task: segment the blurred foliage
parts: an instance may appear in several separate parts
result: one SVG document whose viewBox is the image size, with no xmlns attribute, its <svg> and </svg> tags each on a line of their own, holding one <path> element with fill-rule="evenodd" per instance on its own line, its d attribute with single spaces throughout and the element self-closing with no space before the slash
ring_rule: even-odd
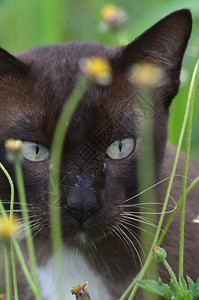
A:
<svg viewBox="0 0 199 300">
<path fill-rule="evenodd" d="M 164 0 L 160 1 L 156 0 L 125 0 L 121 1 L 117 0 L 110 1 L 123 9 L 127 13 L 128 19 L 126 25 L 119 30 L 110 32 L 102 32 L 99 30 L 100 16 L 100 12 L 104 5 L 110 3 L 104 0 L 77 0 L 73 1 L 67 0 L 0 0 L 0 43 L 2 47 L 11 52 L 15 52 L 38 45 L 59 42 L 65 42 L 71 40 L 85 40 L 101 42 L 109 46 L 128 43 L 145 30 L 167 14 L 177 9 L 184 8 L 190 8 L 192 12 L 194 20 L 193 31 L 187 52 L 183 63 L 184 77 L 179 93 L 171 107 L 171 115 L 169 127 L 169 132 L 170 140 L 173 144 L 177 144 L 180 129 L 183 118 L 188 91 L 193 67 L 199 54 L 199 42 L 198 45 L 198 54 L 195 45 L 199 38 L 199 0 Z M 192 149 L 192 155 L 199 158 L 199 100 L 197 95 L 195 106 L 193 122 Z"/>
</svg>

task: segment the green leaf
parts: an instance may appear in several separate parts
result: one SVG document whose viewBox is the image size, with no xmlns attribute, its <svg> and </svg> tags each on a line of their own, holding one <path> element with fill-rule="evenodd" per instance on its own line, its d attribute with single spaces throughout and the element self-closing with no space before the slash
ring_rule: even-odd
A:
<svg viewBox="0 0 199 300">
<path fill-rule="evenodd" d="M 184 278 L 182 277 L 184 276 L 180 276 L 180 280 L 179 281 L 181 290 L 183 291 L 187 291 L 187 284 Z"/>
<path fill-rule="evenodd" d="M 183 293 L 182 300 L 192 300 L 190 291 L 186 291 Z"/>
<path fill-rule="evenodd" d="M 191 300 L 195 300 L 199 299 L 199 292 L 197 293 L 195 293 L 193 297 L 192 296 Z"/>
<path fill-rule="evenodd" d="M 180 300 L 178 296 L 176 297 L 173 295 L 172 294 L 171 300 Z"/>
<path fill-rule="evenodd" d="M 195 284 L 195 288 L 194 286 L 195 290 L 199 291 L 199 278 L 198 278 Z"/>
<path fill-rule="evenodd" d="M 199 277 L 196 282 L 195 284 L 192 279 L 188 276 L 187 275 L 187 280 L 189 285 L 189 289 L 191 294 L 191 300 L 197 300 L 199 297 Z"/>
<path fill-rule="evenodd" d="M 170 290 L 171 296 L 172 294 L 174 298 L 175 296 L 175 299 L 177 299 L 178 293 L 176 290 L 176 287 L 172 278 L 171 277 L 170 284 Z"/>
<path fill-rule="evenodd" d="M 191 292 L 194 288 L 195 284 L 192 279 L 188 276 L 187 277 L 187 281 L 189 286 L 189 290 L 191 290 Z"/>
<path fill-rule="evenodd" d="M 136 280 L 136 282 L 138 285 L 140 287 L 152 293 L 163 297 L 168 300 L 171 300 L 171 295 L 170 290 L 168 285 L 163 283 L 159 280 L 157 282 L 153 280 L 145 280 L 139 281 L 141 280 Z"/>
<path fill-rule="evenodd" d="M 192 291 L 191 290 L 192 299 L 194 300 L 199 298 L 199 277 L 196 282 Z"/>
</svg>

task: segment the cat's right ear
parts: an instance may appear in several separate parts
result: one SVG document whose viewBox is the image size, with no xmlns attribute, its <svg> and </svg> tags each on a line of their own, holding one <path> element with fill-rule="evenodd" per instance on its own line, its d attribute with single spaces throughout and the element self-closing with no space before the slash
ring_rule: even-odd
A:
<svg viewBox="0 0 199 300">
<path fill-rule="evenodd" d="M 120 70 L 126 71 L 132 64 L 138 61 L 145 61 L 162 67 L 166 71 L 172 72 L 175 71 L 179 71 L 181 66 L 183 56 L 191 33 L 192 25 L 192 19 L 190 11 L 187 9 L 181 9 L 170 14 L 161 20 L 146 31 L 123 49 L 121 53 L 115 58 L 115 63 Z"/>
<path fill-rule="evenodd" d="M 140 63 L 140 66 L 148 64 L 153 67 L 157 67 L 162 74 L 164 75 L 160 81 L 158 86 L 164 87 L 162 91 L 161 103 L 168 107 L 170 105 L 171 101 L 178 91 L 181 66 L 184 53 L 191 33 L 192 25 L 192 19 L 190 11 L 187 9 L 183 9 L 174 12 L 162 19 L 150 28 L 128 45 L 121 48 L 120 52 L 114 59 L 113 63 L 116 73 L 125 74 L 130 78 L 130 76 L 135 75 L 132 71 L 134 66 Z M 150 75 L 148 70 L 148 77 L 153 79 L 153 71 Z M 142 72 L 140 77 L 143 77 Z M 143 67 L 145 73 L 147 73 Z"/>
<path fill-rule="evenodd" d="M 0 76 L 5 77 L 9 75 L 22 75 L 26 74 L 27 70 L 28 70 L 28 66 L 20 60 L 14 56 L 10 54 L 6 51 L 0 47 Z"/>
</svg>

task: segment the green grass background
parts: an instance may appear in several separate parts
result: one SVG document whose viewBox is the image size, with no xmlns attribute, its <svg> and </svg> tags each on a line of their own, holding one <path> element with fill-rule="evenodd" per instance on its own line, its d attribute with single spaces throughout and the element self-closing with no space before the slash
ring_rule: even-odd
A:
<svg viewBox="0 0 199 300">
<path fill-rule="evenodd" d="M 0 46 L 10 52 L 15 52 L 38 45 L 59 42 L 66 42 L 70 40 L 85 40 L 102 42 L 107 45 L 115 45 L 128 43 L 150 26 L 167 14 L 177 9 L 184 8 L 190 8 L 192 12 L 194 20 L 193 31 L 183 64 L 183 67 L 186 72 L 187 76 L 186 82 L 181 85 L 180 90 L 171 107 L 171 115 L 169 127 L 169 138 L 171 143 L 177 144 L 179 134 L 183 118 L 192 71 L 199 51 L 197 52 L 194 47 L 197 40 L 199 41 L 199 0 L 124 0 L 121 1 L 117 0 L 110 1 L 100 0 L 0 0 Z M 105 4 L 113 3 L 121 7 L 127 12 L 128 20 L 124 28 L 116 33 L 101 33 L 98 29 L 98 25 L 100 21 L 100 11 Z M 199 89 L 197 90 L 193 121 L 192 142 L 191 155 L 199 159 Z"/>
</svg>

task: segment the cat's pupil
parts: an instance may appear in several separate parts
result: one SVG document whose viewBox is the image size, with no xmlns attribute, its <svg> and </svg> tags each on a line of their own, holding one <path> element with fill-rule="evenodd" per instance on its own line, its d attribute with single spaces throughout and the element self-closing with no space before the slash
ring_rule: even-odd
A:
<svg viewBox="0 0 199 300">
<path fill-rule="evenodd" d="M 121 152 L 122 150 L 122 141 L 120 139 L 118 142 L 119 151 Z"/>
<path fill-rule="evenodd" d="M 39 152 L 40 147 L 38 143 L 35 144 L 35 148 L 36 156 Z"/>
</svg>

